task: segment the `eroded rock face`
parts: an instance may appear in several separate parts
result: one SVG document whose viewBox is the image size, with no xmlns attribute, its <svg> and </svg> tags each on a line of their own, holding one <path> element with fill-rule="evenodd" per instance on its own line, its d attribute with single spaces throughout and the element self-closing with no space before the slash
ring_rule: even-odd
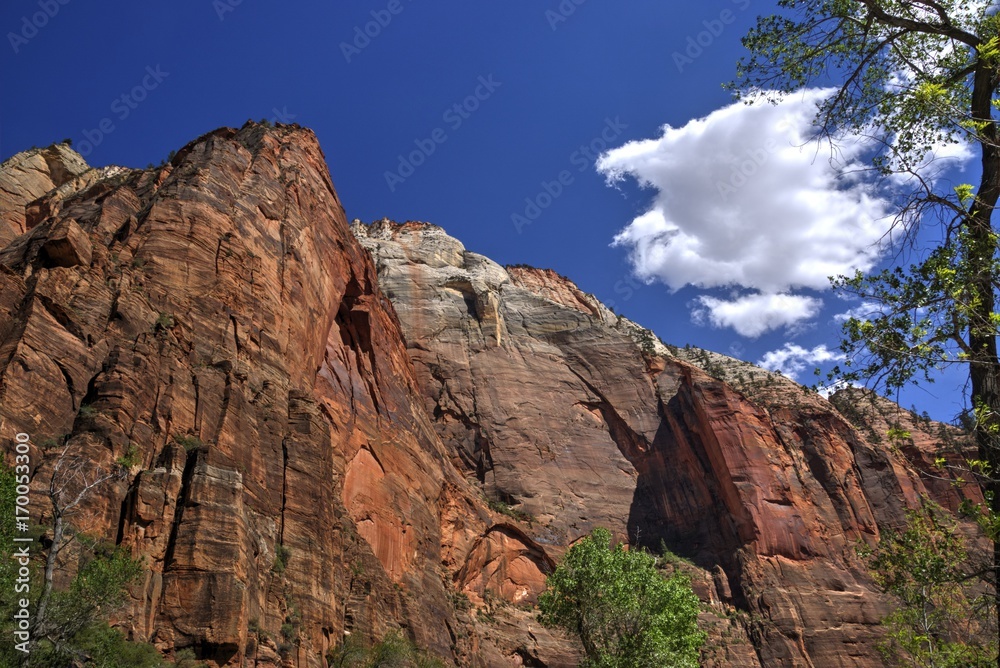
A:
<svg viewBox="0 0 1000 668">
<path fill-rule="evenodd" d="M 381 285 L 397 310 L 427 409 L 456 466 L 478 479 L 493 502 L 512 508 L 524 533 L 556 561 L 571 544 L 597 526 L 608 526 L 619 539 L 658 549 L 662 543 L 699 566 L 700 594 L 717 612 L 705 665 L 820 666 L 881 666 L 874 644 L 887 603 L 872 586 L 854 552 L 859 541 L 874 543 L 882 526 L 897 524 L 923 493 L 946 497 L 945 491 L 927 486 L 905 453 L 892 454 L 865 439 L 829 402 L 785 379 L 756 368 L 760 381 L 734 378 L 755 368 L 714 354 L 701 365 L 724 379 L 703 372 L 695 351 L 672 353 L 647 331 L 617 316 L 554 272 L 521 267 L 503 268 L 466 249 L 432 224 L 381 222 L 353 227 L 375 259 Z M 462 585 L 506 595 L 516 591 L 501 574 L 491 579 L 478 550 L 463 572 Z M 721 621 L 727 613 L 745 620 L 737 633 Z M 506 548 L 496 543 L 487 552 L 497 555 Z"/>
<path fill-rule="evenodd" d="M 0 204 L 7 233 L 0 253 L 0 431 L 7 443 L 17 431 L 31 434 L 37 447 L 35 483 L 41 490 L 57 453 L 67 448 L 95 468 L 111 469 L 120 457 L 136 461 L 127 474 L 100 487 L 73 521 L 144 556 L 151 569 L 122 625 L 133 637 L 152 641 L 168 655 L 187 647 L 215 666 L 322 665 L 322 655 L 347 632 L 378 638 L 395 626 L 436 654 L 470 666 L 506 660 L 477 630 L 475 619 L 458 620 L 453 610 L 453 573 L 441 565 L 451 554 L 456 567 L 498 530 L 476 491 L 456 473 L 422 406 L 393 310 L 377 286 L 373 263 L 350 232 L 314 135 L 295 126 L 272 129 L 251 125 L 209 133 L 182 149 L 172 163 L 159 170 L 92 170 L 64 146 L 11 159 L 0 172 L 6 198 Z M 537 590 L 537 574 L 515 560 L 502 566 L 512 587 L 526 577 Z"/>
<path fill-rule="evenodd" d="M 0 165 L 0 248 L 16 236 L 23 233 L 31 226 L 28 221 L 33 217 L 26 210 L 26 205 L 36 200 L 55 188 L 71 183 L 82 174 L 90 170 L 84 159 L 66 144 L 59 144 L 43 149 L 34 149 L 15 155 Z"/>
<path fill-rule="evenodd" d="M 880 666 L 873 644 L 885 605 L 855 558 L 855 543 L 876 541 L 880 527 L 896 526 L 925 493 L 952 509 L 976 492 L 925 481 L 941 426 L 905 421 L 913 441 L 893 450 L 872 437 L 897 422 L 884 411 L 858 419 L 852 394 L 838 395 L 840 409 L 780 377 L 705 351 L 672 349 L 551 271 L 497 265 L 429 224 L 347 225 L 316 138 L 301 127 L 252 125 L 208 133 L 182 149 L 170 164 L 156 170 L 91 169 L 65 145 L 20 154 L 0 166 L 0 439 L 9 444 L 17 431 L 33 435 L 38 498 L 61 452 L 75 455 L 87 470 L 131 466 L 92 495 L 69 522 L 145 557 L 149 570 L 120 626 L 135 638 L 154 642 L 168 657 L 187 647 L 212 666 L 321 666 L 323 654 L 350 632 L 374 639 L 395 628 L 435 654 L 459 666 L 577 666 L 582 657 L 575 641 L 540 627 L 531 609 L 549 574 L 570 546 L 596 526 L 608 526 L 619 540 L 678 554 L 706 608 L 701 621 L 710 634 L 704 666 Z"/>
</svg>

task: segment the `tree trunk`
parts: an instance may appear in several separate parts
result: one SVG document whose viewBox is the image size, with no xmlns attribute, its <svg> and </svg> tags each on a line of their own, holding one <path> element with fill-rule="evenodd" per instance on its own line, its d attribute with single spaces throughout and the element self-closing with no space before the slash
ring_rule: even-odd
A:
<svg viewBox="0 0 1000 668">
<path fill-rule="evenodd" d="M 47 610 L 53 588 L 54 574 L 60 548 L 62 544 L 64 531 L 63 515 L 56 510 L 53 525 L 53 540 L 47 556 L 42 591 L 34 621 L 31 640 L 32 645 L 37 644 L 39 632 L 45 630 Z"/>
<path fill-rule="evenodd" d="M 996 327 L 993 319 L 996 303 L 993 279 L 997 240 L 992 227 L 992 216 L 1000 194 L 1000 150 L 997 145 L 996 125 L 992 118 L 992 96 L 998 82 L 997 70 L 980 60 L 974 75 L 971 110 L 973 119 L 987 123 L 981 132 L 982 162 L 982 175 L 977 195 L 965 223 L 968 234 L 968 261 L 973 283 L 970 287 L 971 307 L 969 332 L 971 397 L 977 414 L 976 435 L 979 458 L 989 464 L 988 479 L 984 486 L 991 514 L 1000 517 L 1000 443 L 1000 363 L 997 353 Z M 998 643 L 1000 647 L 1000 540 L 994 535 L 993 561 L 994 613 L 997 617 Z M 1000 652 L 996 664 L 1000 668 Z"/>
</svg>

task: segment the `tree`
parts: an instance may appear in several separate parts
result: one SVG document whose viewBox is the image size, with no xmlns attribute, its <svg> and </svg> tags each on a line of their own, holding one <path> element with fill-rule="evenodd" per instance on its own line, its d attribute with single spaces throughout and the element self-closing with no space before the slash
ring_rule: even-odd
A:
<svg viewBox="0 0 1000 668">
<path fill-rule="evenodd" d="M 117 632 L 103 623 L 108 616 L 120 610 L 127 599 L 127 587 L 136 581 L 144 569 L 142 564 L 117 548 L 93 544 L 84 554 L 85 560 L 66 591 L 50 590 L 48 600 L 49 604 L 45 616 L 41 617 L 41 600 L 36 613 L 32 653 L 51 658 L 48 663 L 55 665 L 72 659 L 93 661 L 94 657 L 89 650 L 100 649 L 115 641 Z"/>
<path fill-rule="evenodd" d="M 95 544 L 91 541 L 89 553 L 93 558 L 86 560 L 86 553 L 68 593 L 54 590 L 54 577 L 62 552 L 76 541 L 79 535 L 67 522 L 94 492 L 106 483 L 124 475 L 125 469 L 116 463 L 109 471 L 98 467 L 81 455 L 71 454 L 70 444 L 65 444 L 54 462 L 46 495 L 51 506 L 52 538 L 46 554 L 41 585 L 32 621 L 30 649 L 61 657 L 81 653 L 73 644 L 76 636 L 90 626 L 100 610 L 106 615 L 115 611 L 124 601 L 125 588 L 139 576 L 142 570 L 141 563 L 130 558 L 118 549 L 94 550 Z"/>
<path fill-rule="evenodd" d="M 686 577 L 678 572 L 666 580 L 656 569 L 656 558 L 643 550 L 626 550 L 622 544 L 611 546 L 611 532 L 599 527 L 571 548 L 563 561 L 547 580 L 548 589 L 540 597 L 541 620 L 545 625 L 561 627 L 580 637 L 587 657 L 584 667 L 593 668 L 695 668 L 698 664 L 699 649 L 707 636 L 696 628 L 700 604 Z"/>
<path fill-rule="evenodd" d="M 75 532 L 64 522 L 86 495 L 107 479 L 107 475 L 93 470 L 86 463 L 67 457 L 65 449 L 56 463 L 48 494 L 53 506 L 53 540 L 44 559 L 34 552 L 29 562 L 28 591 L 15 587 L 21 582 L 20 562 L 15 559 L 15 545 L 13 527 L 17 477 L 12 469 L 0 460 L 0 514 L 9 520 L 0 524 L 0 590 L 6 593 L 0 597 L 0 665 L 34 668 L 62 668 L 72 665 L 84 665 L 95 668 L 156 668 L 162 665 L 162 658 L 150 644 L 128 642 L 121 633 L 107 624 L 106 619 L 120 609 L 127 599 L 127 589 L 143 572 L 143 564 L 115 546 L 104 544 Z M 69 543 L 68 534 L 80 546 L 78 571 L 65 591 L 53 587 L 57 556 Z M 30 603 L 31 619 L 29 653 L 16 649 L 11 622 L 14 618 L 16 599 L 27 597 Z M 13 596 L 8 594 L 16 591 L 24 592 Z M 44 567 L 37 567 L 41 558 Z"/>
<path fill-rule="evenodd" d="M 861 548 L 859 553 L 865 561 L 874 580 L 881 590 L 895 597 L 900 605 L 881 622 L 888 633 L 879 648 L 887 659 L 896 665 L 920 668 L 985 668 L 994 662 L 995 641 L 986 635 L 991 621 L 982 617 L 976 594 L 969 587 L 969 556 L 964 540 L 945 511 L 926 499 L 922 511 L 911 510 L 907 514 L 907 525 L 902 531 L 885 531 L 875 549 Z"/>
<path fill-rule="evenodd" d="M 874 274 L 835 278 L 835 286 L 874 304 L 872 316 L 847 320 L 841 347 L 851 362 L 833 373 L 891 391 L 918 380 L 929 381 L 942 365 L 967 364 L 978 461 L 974 466 L 987 503 L 984 522 L 994 546 L 991 578 L 995 610 L 1000 599 L 1000 530 L 1000 377 L 996 338 L 998 333 L 997 290 L 1000 283 L 996 232 L 991 223 L 1000 193 L 1000 147 L 994 114 L 1000 81 L 1000 20 L 987 0 L 780 0 L 780 14 L 760 18 L 742 42 L 750 54 L 741 60 L 732 86 L 745 100 L 772 99 L 811 86 L 834 87 L 816 112 L 817 135 L 835 143 L 846 137 L 864 137 L 870 145 L 873 185 L 896 203 L 893 237 L 915 243 L 919 226 L 937 225 L 939 241 L 912 254 L 913 263 Z M 964 184 L 946 191 L 933 157 L 935 149 L 950 145 L 980 154 L 978 184 Z"/>
</svg>

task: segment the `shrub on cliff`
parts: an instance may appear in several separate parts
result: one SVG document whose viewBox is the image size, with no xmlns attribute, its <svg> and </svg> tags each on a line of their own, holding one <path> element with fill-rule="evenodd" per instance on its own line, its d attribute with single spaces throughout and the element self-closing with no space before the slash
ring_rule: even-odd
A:
<svg viewBox="0 0 1000 668">
<path fill-rule="evenodd" d="M 397 632 L 390 632 L 379 642 L 369 647 L 358 635 L 347 636 L 343 642 L 329 651 L 326 657 L 328 664 L 331 668 L 445 668 L 440 660 L 430 656 Z"/>
<path fill-rule="evenodd" d="M 564 560 L 547 580 L 548 589 L 540 597 L 541 620 L 545 625 L 561 627 L 580 637 L 587 656 L 584 666 L 588 668 L 697 668 L 699 649 L 707 636 L 697 628 L 699 603 L 686 576 L 677 572 L 666 580 L 657 570 L 655 557 L 642 550 L 626 550 L 622 544 L 612 546 L 610 531 L 598 528 L 570 549 Z"/>
<path fill-rule="evenodd" d="M 89 668 L 158 668 L 164 663 L 152 645 L 130 642 L 117 630 L 108 625 L 105 618 L 123 606 L 127 599 L 127 587 L 139 577 L 143 570 L 142 564 L 115 547 L 102 544 L 70 531 L 74 541 L 79 544 L 77 573 L 66 589 L 46 587 L 53 579 L 40 572 L 48 559 L 38 551 L 39 542 L 33 532 L 15 531 L 17 485 L 28 483 L 0 460 L 0 536 L 0 611 L 0 667 L 51 668 L 82 666 Z M 28 627 L 28 640 L 15 635 L 15 630 L 25 631 L 21 618 Z M 14 538 L 32 536 L 32 542 L 16 542 Z M 27 602 L 28 608 L 21 609 L 22 600 Z M 26 545 L 27 556 L 21 550 Z M 49 551 L 56 549 L 54 542 Z"/>
</svg>

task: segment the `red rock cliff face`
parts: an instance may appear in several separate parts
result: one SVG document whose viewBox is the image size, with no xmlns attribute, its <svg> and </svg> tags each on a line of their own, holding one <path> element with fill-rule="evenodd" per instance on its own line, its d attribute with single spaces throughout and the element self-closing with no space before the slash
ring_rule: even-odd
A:
<svg viewBox="0 0 1000 668">
<path fill-rule="evenodd" d="M 476 630 L 470 615 L 453 611 L 452 574 L 471 557 L 493 564 L 500 546 L 513 597 L 523 570 L 537 579 L 537 564 L 551 565 L 540 552 L 522 544 L 518 530 L 495 525 L 476 492 L 455 471 L 421 404 L 393 309 L 378 288 L 372 262 L 350 232 L 315 137 L 305 129 L 249 126 L 212 132 L 183 148 L 169 164 L 157 170 L 91 170 L 66 146 L 20 155 L 0 169 L 6 199 L 0 200 L 5 227 L 0 258 L 0 433 L 8 444 L 17 431 L 31 434 L 36 445 L 36 489 L 44 489 L 54 455 L 65 446 L 106 470 L 131 451 L 136 463 L 124 478 L 104 484 L 73 521 L 146 557 L 150 570 L 123 625 L 132 637 L 152 641 L 167 654 L 186 647 L 214 665 L 322 665 L 322 654 L 348 631 L 376 638 L 395 626 L 438 655 L 471 666 L 504 659 Z"/>
<path fill-rule="evenodd" d="M 456 466 L 478 479 L 491 498 L 514 507 L 525 520 L 524 532 L 556 560 L 575 541 L 598 525 L 610 527 L 621 539 L 658 549 L 662 542 L 703 569 L 701 595 L 720 614 L 735 611 L 755 643 L 742 642 L 718 620 L 704 620 L 716 631 L 705 658 L 705 665 L 822 666 L 882 666 L 874 646 L 878 622 L 887 609 L 854 554 L 857 541 L 874 542 L 881 527 L 900 523 L 905 507 L 917 505 L 920 494 L 945 494 L 944 489 L 928 489 L 903 455 L 892 455 L 868 442 L 827 401 L 778 376 L 721 356 L 669 350 L 647 331 L 618 317 L 555 273 L 520 267 L 504 268 L 466 249 L 434 225 L 380 223 L 354 228 L 375 259 L 381 284 L 398 312 L 427 409 Z M 473 595 L 488 590 L 507 596 L 508 582 L 482 573 L 477 560 L 458 574 L 459 584 Z M 759 374 L 759 380 L 746 380 L 744 374 Z"/>
<path fill-rule="evenodd" d="M 134 638 L 153 642 L 168 656 L 185 647 L 213 666 L 323 666 L 323 654 L 350 632 L 374 639 L 395 628 L 445 660 L 461 666 L 575 666 L 581 657 L 574 641 L 539 627 L 531 610 L 548 574 L 572 543 L 596 526 L 610 527 L 622 541 L 678 552 L 707 608 L 701 620 L 711 635 L 703 666 L 880 666 L 873 644 L 884 606 L 853 554 L 856 541 L 872 541 L 928 492 L 953 509 L 967 492 L 922 482 L 940 427 L 912 422 L 913 442 L 892 451 L 873 440 L 889 418 L 851 415 L 855 428 L 830 403 L 773 374 L 704 351 L 671 349 L 553 272 L 499 266 L 427 224 L 348 226 L 314 135 L 294 126 L 248 126 L 205 134 L 158 170 L 91 169 L 65 145 L 20 154 L 0 166 L 0 436 L 7 449 L 17 431 L 34 438 L 37 511 L 59 452 L 79 454 L 88 470 L 109 470 L 124 457 L 132 467 L 91 495 L 71 523 L 147 558 L 148 572 L 120 626 Z M 837 400 L 847 414 L 856 401 L 845 394 Z"/>
</svg>

